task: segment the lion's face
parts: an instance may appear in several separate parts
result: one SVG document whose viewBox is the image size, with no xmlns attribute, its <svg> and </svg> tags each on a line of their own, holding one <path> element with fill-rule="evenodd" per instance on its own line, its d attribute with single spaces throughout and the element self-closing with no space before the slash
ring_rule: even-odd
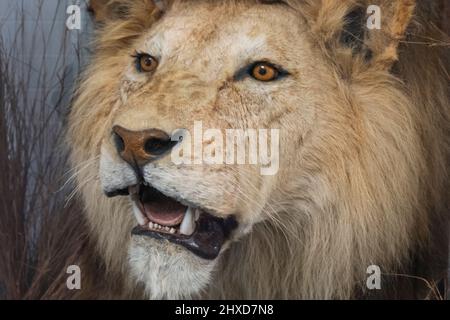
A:
<svg viewBox="0 0 450 320">
<path fill-rule="evenodd" d="M 319 67 L 306 38 L 302 36 L 304 25 L 289 8 L 260 5 L 232 7 L 191 3 L 183 8 L 173 8 L 150 30 L 142 34 L 134 45 L 119 53 L 111 52 L 111 59 L 121 61 L 111 80 L 120 92 L 115 107 L 105 106 L 105 112 L 111 113 L 110 122 L 103 127 L 100 154 L 100 177 L 103 191 L 110 196 L 125 195 L 114 202 L 124 210 L 119 218 L 141 226 L 134 229 L 128 253 L 133 275 L 146 285 L 149 295 L 156 297 L 191 295 L 207 284 L 211 273 L 221 254 L 232 241 L 251 231 L 253 224 L 271 218 L 271 202 L 289 186 L 289 178 L 296 170 L 300 144 L 311 129 L 315 111 L 311 93 L 315 80 L 312 72 Z M 193 145 L 192 164 L 175 164 L 169 149 L 175 145 L 168 142 L 179 129 L 188 129 L 193 139 L 184 139 L 177 144 L 192 143 L 196 134 L 195 123 L 200 121 L 204 131 L 216 128 L 225 135 L 227 129 L 256 129 L 258 137 L 262 129 L 266 129 L 269 136 L 268 151 L 272 163 L 242 164 L 197 164 Z M 214 140 L 204 137 L 202 144 L 204 151 Z M 305 74 L 309 74 L 309 94 L 305 88 Z M 271 129 L 279 130 L 279 139 L 271 135 Z M 270 168 L 272 172 L 263 175 L 261 167 Z M 103 65 L 108 66 L 108 57 L 104 57 Z M 156 141 L 157 146 L 147 146 Z"/>
</svg>

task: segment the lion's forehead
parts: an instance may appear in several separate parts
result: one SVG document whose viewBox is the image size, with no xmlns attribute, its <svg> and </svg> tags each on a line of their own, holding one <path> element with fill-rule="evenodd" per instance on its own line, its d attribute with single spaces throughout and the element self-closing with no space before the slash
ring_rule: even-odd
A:
<svg viewBox="0 0 450 320">
<path fill-rule="evenodd" d="M 253 60 L 270 58 L 276 63 L 288 58 L 289 52 L 285 49 L 291 47 L 298 51 L 298 44 L 291 44 L 292 33 L 301 31 L 302 25 L 297 15 L 285 9 L 269 7 L 258 5 L 240 10 L 231 5 L 210 8 L 206 5 L 201 6 L 190 6 L 183 10 L 172 10 L 156 25 L 149 31 L 142 35 L 137 49 L 157 56 L 162 64 L 168 61 L 191 68 L 208 69 L 212 77 L 216 76 L 213 72 L 219 72 L 224 68 L 229 68 L 231 72 L 241 65 Z M 283 11 L 283 21 L 279 19 L 281 12 L 278 11 Z M 200 15 L 202 19 L 198 19 Z"/>
</svg>

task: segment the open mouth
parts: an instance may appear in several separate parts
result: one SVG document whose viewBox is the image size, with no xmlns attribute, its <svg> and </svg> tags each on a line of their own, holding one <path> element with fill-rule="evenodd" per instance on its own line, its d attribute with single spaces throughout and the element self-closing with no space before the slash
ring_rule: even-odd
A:
<svg viewBox="0 0 450 320">
<path fill-rule="evenodd" d="M 156 189 L 145 184 L 139 184 L 119 193 L 122 194 L 129 194 L 131 198 L 133 206 L 133 211 L 139 225 L 132 230 L 132 235 L 147 236 L 155 239 L 166 240 L 175 244 L 180 245 L 200 257 L 205 259 L 212 260 L 218 256 L 223 245 L 229 237 L 231 233 L 237 226 L 237 222 L 233 216 L 224 219 L 208 213 L 200 208 L 192 206 L 186 206 L 172 198 L 168 197 Z"/>
</svg>

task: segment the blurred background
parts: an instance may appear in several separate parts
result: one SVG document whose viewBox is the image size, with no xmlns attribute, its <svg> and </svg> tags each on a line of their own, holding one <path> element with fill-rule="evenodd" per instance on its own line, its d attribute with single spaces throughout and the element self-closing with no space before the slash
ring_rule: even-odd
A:
<svg viewBox="0 0 450 320">
<path fill-rule="evenodd" d="M 48 299 L 71 298 L 74 293 L 66 289 L 66 266 L 77 264 L 79 253 L 85 244 L 85 236 L 76 231 L 81 229 L 80 209 L 74 195 L 70 172 L 66 162 L 67 156 L 64 140 L 64 127 L 75 82 L 89 56 L 89 44 L 92 32 L 91 21 L 86 1 L 34 0 L 0 0 L 0 299 Z"/>
</svg>

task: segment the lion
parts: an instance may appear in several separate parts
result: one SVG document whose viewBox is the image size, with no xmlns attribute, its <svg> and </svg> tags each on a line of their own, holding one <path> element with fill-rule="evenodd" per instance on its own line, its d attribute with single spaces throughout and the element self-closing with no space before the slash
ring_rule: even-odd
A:
<svg viewBox="0 0 450 320">
<path fill-rule="evenodd" d="M 403 0 L 295 0 L 273 1 L 253 0 L 231 1 L 184 0 L 162 1 L 140 0 L 91 0 L 90 5 L 98 24 L 94 54 L 80 82 L 69 117 L 68 144 L 93 248 L 86 249 L 87 295 L 100 298 L 192 299 L 330 299 L 429 298 L 446 273 L 449 196 L 450 128 L 448 48 L 444 34 L 439 31 L 439 2 Z M 260 164 L 175 164 L 171 156 L 186 142 L 175 137 L 180 129 L 191 131 L 196 121 L 217 130 L 258 128 L 279 130 L 279 170 L 274 175 L 261 175 Z M 378 7 L 381 18 L 380 29 L 368 26 Z M 379 270 L 380 283 L 371 286 L 371 270 Z M 207 139 L 202 142 L 205 147 L 214 142 Z"/>
</svg>

